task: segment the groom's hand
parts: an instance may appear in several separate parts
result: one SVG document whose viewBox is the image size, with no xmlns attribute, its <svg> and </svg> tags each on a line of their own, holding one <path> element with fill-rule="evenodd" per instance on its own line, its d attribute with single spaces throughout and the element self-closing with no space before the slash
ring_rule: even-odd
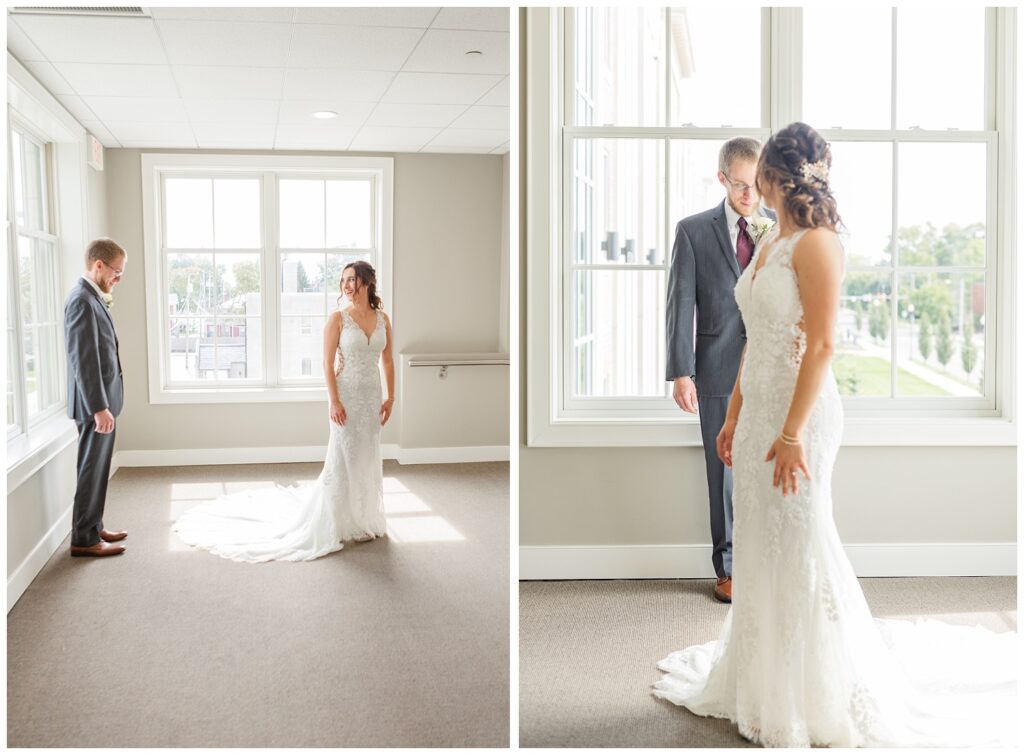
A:
<svg viewBox="0 0 1024 755">
<path fill-rule="evenodd" d="M 692 379 L 687 376 L 675 378 L 673 389 L 673 397 L 678 406 L 685 411 L 691 413 L 697 414 L 697 395 L 695 385 Z"/>
<path fill-rule="evenodd" d="M 94 415 L 96 427 L 96 432 L 100 434 L 106 434 L 110 433 L 114 430 L 115 420 L 113 415 L 109 410 L 105 409 Z"/>
</svg>

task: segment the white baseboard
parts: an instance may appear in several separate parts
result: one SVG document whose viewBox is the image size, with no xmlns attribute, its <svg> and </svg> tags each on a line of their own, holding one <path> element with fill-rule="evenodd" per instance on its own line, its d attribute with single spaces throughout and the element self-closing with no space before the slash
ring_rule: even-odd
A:
<svg viewBox="0 0 1024 755">
<path fill-rule="evenodd" d="M 711 578 L 715 576 L 711 563 L 711 547 L 706 545 L 598 545 L 594 546 L 520 546 L 519 575 L 520 580 L 648 579 L 665 578 Z M 1017 574 L 1016 543 L 886 543 L 882 544 L 852 544 L 844 546 L 857 575 L 863 577 L 953 576 L 1013 576 Z"/>
<path fill-rule="evenodd" d="M 71 526 L 73 504 L 66 509 L 25 559 L 14 571 L 8 579 L 7 586 L 7 612 L 9 613 L 18 600 L 70 532 Z"/>
<path fill-rule="evenodd" d="M 399 448 L 396 458 L 400 464 L 433 464 L 508 461 L 510 457 L 509 446 L 500 446 L 441 447 L 425 448 Z"/>
<path fill-rule="evenodd" d="M 326 456 L 326 446 L 287 446 L 283 447 L 259 447 L 195 449 L 123 450 L 115 453 L 111 470 L 123 467 L 144 467 L 312 462 L 322 463 Z M 486 446 L 419 448 L 402 448 L 396 444 L 382 444 L 383 459 L 397 460 L 401 464 L 426 464 L 507 461 L 509 457 L 509 446 Z"/>
</svg>

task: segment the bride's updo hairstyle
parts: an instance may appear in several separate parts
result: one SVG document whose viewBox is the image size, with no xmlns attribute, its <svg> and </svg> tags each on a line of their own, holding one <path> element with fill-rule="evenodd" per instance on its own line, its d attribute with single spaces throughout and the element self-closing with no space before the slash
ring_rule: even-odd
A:
<svg viewBox="0 0 1024 755">
<path fill-rule="evenodd" d="M 829 145 L 814 128 L 802 122 L 795 122 L 771 136 L 764 146 L 759 159 L 756 182 L 759 193 L 763 195 L 762 184 L 776 185 L 781 193 L 786 210 L 797 226 L 805 228 L 824 227 L 836 232 L 842 222 L 828 180 L 832 159 Z"/>
<path fill-rule="evenodd" d="M 367 290 L 367 295 L 369 306 L 374 310 L 380 309 L 382 305 L 382 301 L 376 292 L 376 274 L 374 268 L 366 261 L 358 260 L 345 266 L 342 272 L 342 279 L 346 270 L 353 269 L 357 279 Z M 339 305 L 344 295 L 338 297 Z"/>
</svg>

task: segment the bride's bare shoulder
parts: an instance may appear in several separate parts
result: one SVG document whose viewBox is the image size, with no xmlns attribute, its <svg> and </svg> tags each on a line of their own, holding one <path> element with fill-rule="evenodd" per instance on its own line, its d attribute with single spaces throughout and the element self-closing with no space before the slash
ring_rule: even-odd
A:
<svg viewBox="0 0 1024 755">
<path fill-rule="evenodd" d="M 816 256 L 822 254 L 837 253 L 841 255 L 843 250 L 839 235 L 834 231 L 825 227 L 816 227 L 808 230 L 799 238 L 794 248 L 794 260 L 799 256 L 807 257 L 811 255 Z"/>
</svg>

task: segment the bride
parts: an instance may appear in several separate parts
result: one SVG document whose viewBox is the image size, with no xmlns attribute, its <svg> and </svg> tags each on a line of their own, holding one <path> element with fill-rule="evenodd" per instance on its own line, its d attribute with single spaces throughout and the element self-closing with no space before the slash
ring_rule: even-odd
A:
<svg viewBox="0 0 1024 755">
<path fill-rule="evenodd" d="M 979 627 L 956 627 L 932 621 L 873 620 L 832 520 L 831 476 L 843 429 L 842 405 L 830 364 L 843 272 L 843 252 L 835 232 L 840 220 L 827 179 L 832 157 L 828 145 L 812 127 L 796 122 L 769 138 L 760 158 L 756 182 L 766 204 L 778 213 L 778 225 L 760 244 L 734 290 L 749 339 L 716 449 L 725 464 L 734 466 L 734 592 L 732 605 L 719 640 L 672 653 L 657 665 L 668 674 L 655 684 L 654 694 L 701 715 L 730 719 L 746 739 L 768 746 L 1011 746 L 1016 726 L 1016 632 L 997 634 Z"/>
<path fill-rule="evenodd" d="M 186 511 L 172 527 L 184 542 L 235 561 L 312 560 L 341 549 L 343 540 L 364 542 L 386 534 L 386 524 L 383 509 L 380 431 L 392 413 L 394 402 L 394 369 L 391 324 L 376 293 L 376 273 L 369 263 L 357 260 L 344 268 L 339 288 L 351 304 L 330 315 L 324 331 L 324 369 L 329 399 L 330 434 L 325 465 L 314 486 L 261 488 L 224 496 Z M 379 366 L 383 362 L 389 398 L 383 402 Z"/>
</svg>

